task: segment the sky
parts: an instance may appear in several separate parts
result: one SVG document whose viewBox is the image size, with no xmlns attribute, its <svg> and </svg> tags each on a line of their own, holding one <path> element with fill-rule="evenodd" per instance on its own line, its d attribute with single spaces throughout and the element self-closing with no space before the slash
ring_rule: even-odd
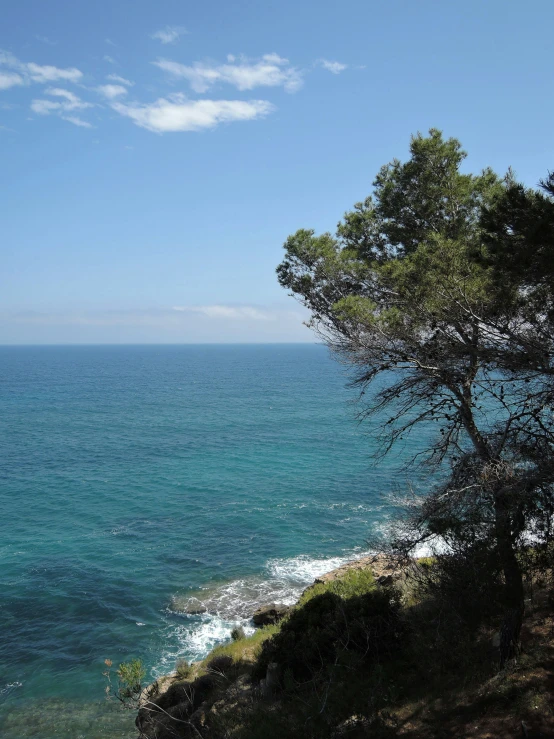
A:
<svg viewBox="0 0 554 739">
<path fill-rule="evenodd" d="M 469 155 L 463 168 L 475 172 L 488 165 L 502 173 L 511 165 L 519 179 L 532 187 L 554 167 L 554 58 L 551 52 L 554 4 L 551 0 L 241 0 L 95 0 L 20 0 L 4 4 L 0 29 L 0 153 L 1 157 L 0 278 L 0 344 L 263 342 L 313 341 L 303 308 L 278 285 L 275 273 L 286 237 L 301 227 L 333 232 L 343 213 L 369 194 L 378 167 L 394 158 L 407 158 L 410 135 L 434 127 L 461 140 Z"/>
</svg>

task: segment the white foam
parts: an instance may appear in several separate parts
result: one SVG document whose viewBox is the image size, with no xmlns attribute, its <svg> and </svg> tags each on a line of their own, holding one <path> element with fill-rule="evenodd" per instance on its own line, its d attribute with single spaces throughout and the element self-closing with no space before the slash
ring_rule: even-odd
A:
<svg viewBox="0 0 554 739">
<path fill-rule="evenodd" d="M 155 677 L 174 671 L 177 660 L 184 658 L 188 661 L 195 661 L 203 659 L 215 646 L 230 641 L 230 635 L 233 628 L 242 626 L 247 636 L 254 633 L 255 629 L 249 619 L 240 619 L 228 620 L 212 614 L 202 614 L 198 616 L 189 617 L 188 622 L 178 626 L 170 625 L 168 635 L 169 639 L 174 645 L 173 649 L 166 651 L 153 671 Z"/>
<path fill-rule="evenodd" d="M 310 584 L 318 577 L 343 565 L 348 562 L 365 556 L 369 556 L 370 552 L 363 552 L 356 549 L 337 557 L 325 558 L 311 558 L 305 555 L 287 559 L 278 559 L 270 560 L 267 565 L 268 572 L 271 577 L 281 581 L 289 582 L 291 587 L 298 585 L 306 586 Z"/>
<path fill-rule="evenodd" d="M 0 695 L 3 695 L 11 692 L 15 689 L 23 686 L 23 682 L 16 681 L 14 682 L 5 684 L 5 686 L 4 687 L 0 689 Z"/>
<path fill-rule="evenodd" d="M 247 634 L 255 632 L 250 617 L 261 604 L 272 602 L 293 605 L 306 587 L 313 583 L 316 578 L 350 561 L 368 556 L 370 552 L 355 549 L 344 552 L 341 556 L 314 558 L 304 555 L 295 557 L 268 560 L 265 568 L 266 576 L 254 576 L 238 579 L 210 589 L 205 589 L 187 597 L 176 596 L 167 612 L 167 642 L 173 645 L 164 654 L 153 672 L 157 676 L 172 671 L 178 659 L 197 660 L 204 658 L 215 646 L 229 641 L 232 628 L 242 626 Z M 197 609 L 200 604 L 208 610 L 204 613 L 187 613 L 187 608 Z M 176 615 L 185 622 L 175 625 L 174 620 Z"/>
</svg>

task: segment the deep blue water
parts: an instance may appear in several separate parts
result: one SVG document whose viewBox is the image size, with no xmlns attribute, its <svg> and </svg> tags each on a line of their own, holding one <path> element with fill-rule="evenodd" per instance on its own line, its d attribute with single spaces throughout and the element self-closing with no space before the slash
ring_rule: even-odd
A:
<svg viewBox="0 0 554 739">
<path fill-rule="evenodd" d="M 134 737 L 133 717 L 103 702 L 103 660 L 119 662 L 135 656 L 143 658 L 151 676 L 172 670 L 177 657 L 198 658 L 228 634 L 234 622 L 246 623 L 255 603 L 272 598 L 290 601 L 317 574 L 365 550 L 368 533 L 386 519 L 388 508 L 382 496 L 401 483 L 397 458 L 374 468 L 370 455 L 376 444 L 375 431 L 357 424 L 344 370 L 318 345 L 55 347 L 0 347 L 0 590 L 0 734 L 4 737 Z M 208 602 L 211 613 L 193 617 L 182 612 L 193 597 Z"/>
</svg>

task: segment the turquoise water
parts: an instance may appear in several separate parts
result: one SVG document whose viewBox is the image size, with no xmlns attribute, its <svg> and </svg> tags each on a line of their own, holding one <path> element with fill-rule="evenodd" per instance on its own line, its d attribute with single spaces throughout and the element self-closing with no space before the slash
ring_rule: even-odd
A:
<svg viewBox="0 0 554 739">
<path fill-rule="evenodd" d="M 135 656 L 144 659 L 151 677 L 170 671 L 178 658 L 196 659 L 227 636 L 234 623 L 245 623 L 258 602 L 273 599 L 291 602 L 315 575 L 363 552 L 371 529 L 386 520 L 388 509 L 382 496 L 401 482 L 395 457 L 375 469 L 369 456 L 377 441 L 374 429 L 357 425 L 344 371 L 319 345 L 223 346 L 0 347 L 0 578 L 0 734 L 7 739 L 26 737 L 132 737 L 134 716 L 104 702 L 103 661 L 108 657 L 116 663 Z M 186 613 L 198 605 L 201 614 Z"/>
</svg>

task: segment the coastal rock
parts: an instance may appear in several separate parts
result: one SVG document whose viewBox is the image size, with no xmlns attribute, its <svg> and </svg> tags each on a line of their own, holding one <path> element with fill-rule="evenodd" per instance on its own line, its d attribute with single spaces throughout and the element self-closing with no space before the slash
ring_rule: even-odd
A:
<svg viewBox="0 0 554 739">
<path fill-rule="evenodd" d="M 191 615 L 198 615 L 206 613 L 209 610 L 206 604 L 197 598 L 193 597 L 189 598 L 182 609 L 182 612 Z"/>
<path fill-rule="evenodd" d="M 139 708 L 143 706 L 168 690 L 168 688 L 179 678 L 175 672 L 171 674 L 165 675 L 160 677 L 143 689 L 139 697 L 138 704 Z"/>
<path fill-rule="evenodd" d="M 199 709 L 217 686 L 217 680 L 211 675 L 204 675 L 191 682 L 173 682 L 166 688 L 164 692 L 154 697 L 144 699 L 138 713 L 135 723 L 142 735 L 158 739 L 175 739 L 175 722 L 182 724 L 188 721 L 190 716 Z M 178 736 L 188 736 L 187 732 Z"/>
<path fill-rule="evenodd" d="M 290 606 L 288 606 L 281 604 L 270 603 L 262 606 L 254 613 L 252 617 L 253 623 L 257 626 L 272 625 L 277 623 L 285 617 L 290 610 Z"/>
</svg>

